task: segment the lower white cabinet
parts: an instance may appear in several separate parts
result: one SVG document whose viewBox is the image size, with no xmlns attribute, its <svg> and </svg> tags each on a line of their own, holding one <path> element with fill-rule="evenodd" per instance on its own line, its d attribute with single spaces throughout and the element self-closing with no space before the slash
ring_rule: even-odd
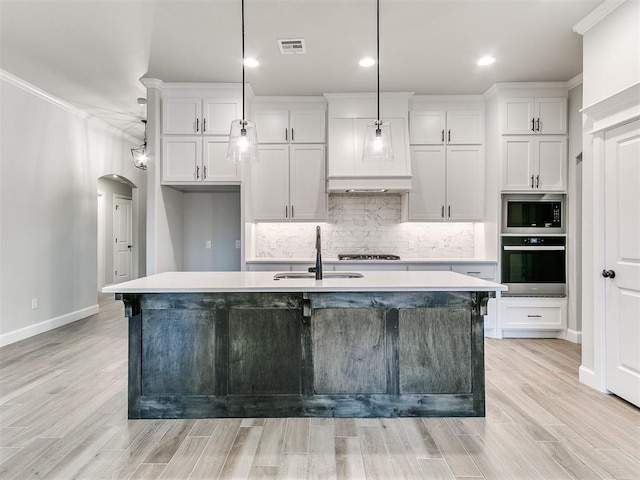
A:
<svg viewBox="0 0 640 480">
<path fill-rule="evenodd" d="M 509 336 L 507 331 L 520 331 L 524 330 L 533 331 L 554 331 L 566 329 L 567 325 L 567 297 L 559 298 L 535 297 L 502 297 L 500 300 L 500 319 L 501 327 L 506 336 Z"/>
<path fill-rule="evenodd" d="M 236 183 L 241 181 L 240 171 L 237 165 L 227 159 L 228 137 L 204 138 L 196 136 L 167 136 L 162 139 L 162 184 L 222 183 Z"/>
<path fill-rule="evenodd" d="M 408 195 L 408 219 L 415 221 L 479 221 L 483 219 L 484 193 L 484 170 L 483 147 L 478 145 L 460 146 L 425 146 L 411 146 L 412 176 L 412 188 Z"/>
<path fill-rule="evenodd" d="M 317 144 L 299 145 L 259 145 L 260 162 L 252 164 L 253 202 L 253 218 L 257 221 L 326 221 L 327 217 L 326 173 L 325 146 Z"/>
</svg>

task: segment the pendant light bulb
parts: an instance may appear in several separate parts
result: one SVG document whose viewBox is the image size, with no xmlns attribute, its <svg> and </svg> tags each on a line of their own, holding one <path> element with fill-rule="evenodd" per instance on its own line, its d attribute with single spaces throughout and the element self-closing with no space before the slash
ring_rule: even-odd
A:
<svg viewBox="0 0 640 480">
<path fill-rule="evenodd" d="M 384 162 L 393 161 L 394 157 L 392 145 L 391 130 L 389 122 L 380 121 L 380 92 L 379 53 L 380 33 L 379 29 L 380 7 L 380 0 L 377 0 L 377 15 L 376 19 L 377 39 L 376 62 L 377 70 L 377 119 L 367 124 L 364 142 L 362 162 Z"/>
<path fill-rule="evenodd" d="M 255 123 L 245 119 L 245 43 L 244 12 L 244 0 L 242 0 L 242 8 L 241 12 L 242 20 L 242 57 L 243 61 L 242 66 L 242 118 L 232 121 L 230 132 L 229 143 L 227 155 L 227 159 L 236 163 L 246 164 L 249 163 L 255 163 L 259 161 L 257 135 Z"/>
</svg>

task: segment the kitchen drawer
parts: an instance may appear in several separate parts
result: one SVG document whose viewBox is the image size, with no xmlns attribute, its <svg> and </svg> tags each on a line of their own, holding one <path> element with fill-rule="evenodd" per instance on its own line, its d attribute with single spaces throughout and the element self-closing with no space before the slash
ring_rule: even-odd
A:
<svg viewBox="0 0 640 480">
<path fill-rule="evenodd" d="M 532 297 L 508 298 L 501 298 L 501 326 L 503 330 L 560 330 L 566 328 L 567 318 L 567 305 L 566 298 L 536 298 Z"/>
<path fill-rule="evenodd" d="M 335 271 L 353 271 L 357 272 L 364 271 L 406 271 L 406 265 L 399 263 L 390 263 L 358 262 L 354 263 L 348 262 L 342 263 L 335 264 Z"/>
<path fill-rule="evenodd" d="M 460 273 L 471 276 L 491 281 L 495 281 L 496 277 L 496 264 L 453 264 L 451 268 L 454 272 Z"/>
<path fill-rule="evenodd" d="M 247 271 L 275 271 L 279 272 L 286 271 L 292 271 L 292 265 L 288 263 L 247 263 Z"/>
<path fill-rule="evenodd" d="M 407 271 L 451 271 L 451 264 L 433 263 L 419 263 L 417 264 L 407 264 Z"/>
</svg>

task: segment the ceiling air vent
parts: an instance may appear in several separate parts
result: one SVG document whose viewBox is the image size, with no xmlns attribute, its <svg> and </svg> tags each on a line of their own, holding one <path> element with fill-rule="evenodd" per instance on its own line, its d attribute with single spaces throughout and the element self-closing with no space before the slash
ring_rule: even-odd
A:
<svg viewBox="0 0 640 480">
<path fill-rule="evenodd" d="M 305 42 L 304 39 L 279 39 L 278 42 L 281 54 L 305 54 L 306 52 Z"/>
</svg>

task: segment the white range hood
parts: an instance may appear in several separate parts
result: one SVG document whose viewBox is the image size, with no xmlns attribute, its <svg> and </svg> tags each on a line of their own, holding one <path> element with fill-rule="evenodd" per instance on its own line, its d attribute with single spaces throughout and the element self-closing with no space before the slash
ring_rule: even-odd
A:
<svg viewBox="0 0 640 480">
<path fill-rule="evenodd" d="M 402 92 L 380 94 L 381 119 L 390 122 L 391 126 L 394 157 L 393 162 L 369 163 L 362 162 L 362 153 L 366 123 L 376 119 L 376 94 L 324 94 L 328 101 L 328 122 L 329 126 L 328 143 L 328 191 L 333 193 L 358 192 L 366 193 L 383 192 L 405 192 L 411 189 L 411 165 L 409 153 L 408 121 L 409 101 L 413 93 Z"/>
</svg>

